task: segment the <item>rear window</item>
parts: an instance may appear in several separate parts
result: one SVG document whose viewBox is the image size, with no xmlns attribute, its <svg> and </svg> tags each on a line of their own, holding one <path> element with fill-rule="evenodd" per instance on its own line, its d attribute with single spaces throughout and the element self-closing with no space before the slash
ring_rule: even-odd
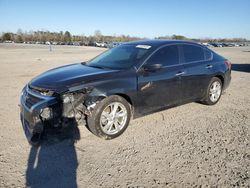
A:
<svg viewBox="0 0 250 188">
<path fill-rule="evenodd" d="M 203 48 L 199 47 L 200 46 L 190 45 L 183 45 L 183 51 L 186 64 L 187 63 L 197 61 L 202 61 L 206 58 L 204 56 L 204 52 Z"/>
</svg>

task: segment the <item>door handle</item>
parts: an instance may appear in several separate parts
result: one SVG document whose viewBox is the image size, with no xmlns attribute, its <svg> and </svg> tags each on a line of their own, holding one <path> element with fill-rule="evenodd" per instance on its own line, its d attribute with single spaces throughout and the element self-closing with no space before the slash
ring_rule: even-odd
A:
<svg viewBox="0 0 250 188">
<path fill-rule="evenodd" d="M 205 68 L 209 69 L 213 67 L 212 65 L 207 65 Z"/>
<path fill-rule="evenodd" d="M 175 74 L 177 75 L 175 76 L 180 76 L 186 73 L 184 72 L 179 72 Z"/>
</svg>

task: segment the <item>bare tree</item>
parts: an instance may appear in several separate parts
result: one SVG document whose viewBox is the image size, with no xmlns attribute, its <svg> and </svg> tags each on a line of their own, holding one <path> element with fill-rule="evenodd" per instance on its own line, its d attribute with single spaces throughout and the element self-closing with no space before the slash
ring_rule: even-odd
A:
<svg viewBox="0 0 250 188">
<path fill-rule="evenodd" d="M 94 38 L 95 36 L 96 41 L 101 41 L 102 39 L 102 34 L 100 30 L 96 30 L 94 33 Z"/>
</svg>

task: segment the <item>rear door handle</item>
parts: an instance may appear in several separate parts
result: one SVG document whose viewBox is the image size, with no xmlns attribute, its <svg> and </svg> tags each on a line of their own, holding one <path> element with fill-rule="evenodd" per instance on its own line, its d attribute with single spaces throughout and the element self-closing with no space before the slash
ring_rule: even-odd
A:
<svg viewBox="0 0 250 188">
<path fill-rule="evenodd" d="M 204 68 L 210 69 L 214 66 L 211 65 L 208 65 Z"/>
<path fill-rule="evenodd" d="M 184 72 L 179 72 L 175 74 L 177 75 L 175 76 L 180 76 L 186 73 Z"/>
</svg>

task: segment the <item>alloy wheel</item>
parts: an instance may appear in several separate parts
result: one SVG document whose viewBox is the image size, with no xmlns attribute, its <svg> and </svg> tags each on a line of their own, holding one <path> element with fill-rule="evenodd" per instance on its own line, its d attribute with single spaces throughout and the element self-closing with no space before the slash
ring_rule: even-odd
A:
<svg viewBox="0 0 250 188">
<path fill-rule="evenodd" d="M 100 125 L 103 132 L 109 135 L 112 135 L 117 133 L 122 130 L 126 123 L 127 119 L 127 110 L 125 106 L 122 103 L 118 102 L 114 102 L 105 107 L 100 117 Z"/>
<path fill-rule="evenodd" d="M 221 93 L 221 86 L 220 82 L 216 81 L 212 83 L 209 90 L 209 95 L 210 99 L 213 103 L 217 102 L 220 97 Z"/>
</svg>

